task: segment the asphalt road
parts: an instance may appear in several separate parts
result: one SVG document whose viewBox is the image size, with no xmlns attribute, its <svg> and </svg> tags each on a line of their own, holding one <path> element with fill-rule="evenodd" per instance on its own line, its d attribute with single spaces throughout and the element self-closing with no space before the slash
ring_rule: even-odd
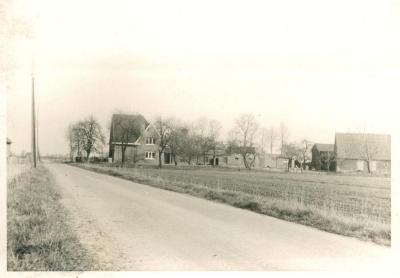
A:
<svg viewBox="0 0 400 278">
<path fill-rule="evenodd" d="M 72 226 L 84 246 L 96 256 L 102 269 L 107 270 L 360 270 L 385 268 L 390 259 L 390 248 L 317 230 L 312 228 L 288 222 L 252 212 L 182 194 L 159 189 L 61 164 L 45 164 L 55 177 L 63 197 L 62 201 L 70 213 Z"/>
</svg>

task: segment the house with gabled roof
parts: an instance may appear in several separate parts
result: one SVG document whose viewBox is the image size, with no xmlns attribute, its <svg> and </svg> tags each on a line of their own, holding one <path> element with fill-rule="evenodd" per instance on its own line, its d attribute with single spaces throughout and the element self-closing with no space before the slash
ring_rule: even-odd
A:
<svg viewBox="0 0 400 278">
<path fill-rule="evenodd" d="M 122 162 L 144 164 L 157 165 L 161 158 L 163 164 L 172 164 L 172 158 L 168 148 L 166 148 L 160 159 L 158 154 L 160 136 L 157 130 L 152 123 L 147 121 L 141 114 L 113 114 L 110 129 L 109 154 L 109 158 L 114 162 Z"/>
<path fill-rule="evenodd" d="M 391 139 L 390 135 L 378 134 L 352 133 L 336 133 L 335 138 L 336 172 L 349 172 L 353 171 L 374 173 L 375 172 L 383 174 L 390 174 L 391 170 Z"/>
</svg>

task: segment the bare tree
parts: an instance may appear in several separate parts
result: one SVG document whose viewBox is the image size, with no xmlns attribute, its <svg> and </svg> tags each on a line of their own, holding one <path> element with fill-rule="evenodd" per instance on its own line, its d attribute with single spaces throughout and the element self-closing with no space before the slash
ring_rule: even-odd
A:
<svg viewBox="0 0 400 278">
<path fill-rule="evenodd" d="M 256 156 L 256 152 L 254 143 L 256 134 L 258 130 L 259 125 L 256 120 L 253 114 L 243 114 L 235 119 L 235 126 L 232 132 L 232 134 L 234 137 L 230 144 L 230 152 L 237 150 L 242 156 L 244 165 L 250 171 L 255 162 Z"/>
<path fill-rule="evenodd" d="M 377 145 L 373 143 L 372 139 L 371 141 L 371 136 L 364 132 L 361 136 L 361 140 L 360 149 L 361 157 L 363 158 L 367 165 L 367 169 L 368 173 L 372 173 L 372 163 L 375 159 L 377 154 L 379 153 L 379 149 Z"/>
<path fill-rule="evenodd" d="M 105 143 L 105 137 L 102 131 L 102 127 L 94 117 L 91 116 L 86 119 L 82 121 L 78 122 L 77 127 L 78 130 L 83 139 L 83 149 L 86 153 L 86 160 L 88 161 L 90 154 L 94 152 L 101 152 L 103 147 Z"/>
<path fill-rule="evenodd" d="M 301 147 L 300 152 L 302 164 L 302 168 L 305 169 L 306 160 L 311 158 L 311 148 L 312 144 L 309 140 L 305 139 L 304 138 L 301 142 Z"/>
<path fill-rule="evenodd" d="M 194 127 L 187 124 L 173 128 L 172 135 L 169 145 L 173 154 L 175 163 L 176 161 L 176 156 L 179 156 L 181 160 L 189 164 L 190 165 L 195 157 L 201 152 L 200 147 L 199 139 L 197 135 Z"/>
<path fill-rule="evenodd" d="M 176 127 L 171 133 L 171 137 L 169 145 L 174 163 L 177 167 L 178 164 L 177 157 L 180 153 L 182 149 L 185 138 L 185 137 L 187 130 L 183 127 Z"/>
<path fill-rule="evenodd" d="M 284 148 L 286 143 L 289 132 L 287 127 L 285 123 L 283 122 L 281 122 L 280 125 L 280 132 L 281 150 L 281 154 L 282 156 L 285 152 Z"/>
<path fill-rule="evenodd" d="M 215 120 L 211 120 L 208 124 L 208 129 L 207 133 L 208 143 L 211 148 L 211 149 L 213 152 L 213 160 L 212 166 L 215 167 L 216 163 L 216 148 L 218 143 L 218 139 L 220 134 L 221 127 L 222 127 L 220 123 L 219 122 Z"/>
<path fill-rule="evenodd" d="M 169 146 L 174 163 L 176 165 L 178 164 L 177 157 L 178 155 L 182 161 L 187 161 L 190 165 L 190 162 L 194 155 L 192 146 L 191 137 L 192 139 L 190 128 L 186 125 L 182 123 L 177 120 L 174 120 L 174 127 L 171 131 L 170 140 L 168 146 Z"/>
<path fill-rule="evenodd" d="M 197 120 L 194 126 L 194 133 L 195 139 L 197 146 L 198 155 L 201 155 L 203 159 L 203 164 L 207 164 L 206 156 L 209 151 L 213 151 L 213 166 L 215 165 L 216 149 L 216 145 L 217 145 L 220 132 L 221 128 L 221 124 L 215 120 L 210 120 L 206 118 L 201 118 Z"/>
<path fill-rule="evenodd" d="M 198 149 L 203 161 L 203 164 L 206 164 L 205 158 L 208 151 L 211 150 L 212 146 L 210 139 L 208 136 L 207 130 L 208 126 L 208 119 L 206 118 L 199 118 L 195 124 L 196 135 L 196 139 L 199 149 Z"/>
<path fill-rule="evenodd" d="M 75 147 L 74 136 L 74 128 L 73 124 L 70 124 L 68 127 L 66 135 L 69 145 L 69 151 L 70 161 L 72 162 L 74 157 L 74 153 L 76 149 Z"/>
<path fill-rule="evenodd" d="M 270 127 L 268 130 L 269 140 L 270 153 L 272 156 L 273 152 L 273 149 L 276 137 L 276 136 L 275 132 L 274 127 Z"/>
<path fill-rule="evenodd" d="M 113 123 L 116 127 L 110 127 L 118 130 L 118 138 L 121 142 L 121 164 L 124 164 L 126 159 L 126 150 L 129 144 L 136 140 L 142 133 L 144 126 L 143 127 L 144 119 L 139 115 L 130 115 L 125 117 L 115 117 Z M 134 158 L 134 162 L 136 162 L 136 158 Z"/>
<path fill-rule="evenodd" d="M 153 121 L 156 130 L 157 130 L 159 138 L 158 139 L 158 144 L 159 164 L 159 168 L 162 168 L 162 155 L 163 155 L 166 148 L 169 144 L 172 137 L 172 133 L 174 129 L 173 119 L 163 119 L 162 116 L 158 116 L 154 122 Z"/>
<path fill-rule="evenodd" d="M 79 161 L 82 157 L 82 152 L 84 144 L 84 136 L 83 131 L 80 127 L 79 122 L 77 123 L 70 124 L 67 130 L 67 139 L 69 143 L 70 154 L 70 158 L 72 162 L 74 158 L 75 153 L 79 159 Z"/>
<path fill-rule="evenodd" d="M 299 158 L 302 156 L 302 152 L 303 150 L 301 145 L 300 147 L 297 143 L 291 142 L 292 143 L 288 143 L 284 144 L 284 151 L 283 155 L 287 156 L 288 157 L 294 157 Z"/>
<path fill-rule="evenodd" d="M 269 140 L 268 135 L 268 129 L 264 128 L 262 128 L 260 132 L 260 140 L 259 145 L 260 153 L 264 155 L 265 153 L 266 155 L 266 151 L 268 140 Z"/>
</svg>

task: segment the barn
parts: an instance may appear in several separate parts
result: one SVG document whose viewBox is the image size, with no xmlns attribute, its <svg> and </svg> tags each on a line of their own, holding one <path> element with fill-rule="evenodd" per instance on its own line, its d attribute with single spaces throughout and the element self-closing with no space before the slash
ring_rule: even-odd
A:
<svg viewBox="0 0 400 278">
<path fill-rule="evenodd" d="M 335 138 L 336 171 L 337 172 L 364 172 L 369 173 L 390 174 L 391 170 L 391 139 L 390 135 L 378 134 L 352 133 L 336 133 Z"/>
</svg>

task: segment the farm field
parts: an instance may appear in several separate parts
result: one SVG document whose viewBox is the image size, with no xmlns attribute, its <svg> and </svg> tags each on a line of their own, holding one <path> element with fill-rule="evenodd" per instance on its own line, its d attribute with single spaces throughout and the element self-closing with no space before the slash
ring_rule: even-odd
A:
<svg viewBox="0 0 400 278">
<path fill-rule="evenodd" d="M 172 168 L 157 169 L 153 168 L 131 168 L 111 167 L 107 164 L 72 164 L 82 168 L 115 176 L 164 189 L 188 194 L 224 203 L 282 219 L 314 227 L 323 230 L 339 234 L 372 241 L 379 244 L 390 245 L 391 239 L 391 197 L 390 178 L 380 177 L 332 175 L 319 175 L 303 173 L 278 173 L 274 172 L 226 170 L 209 168 L 190 169 Z"/>
</svg>

